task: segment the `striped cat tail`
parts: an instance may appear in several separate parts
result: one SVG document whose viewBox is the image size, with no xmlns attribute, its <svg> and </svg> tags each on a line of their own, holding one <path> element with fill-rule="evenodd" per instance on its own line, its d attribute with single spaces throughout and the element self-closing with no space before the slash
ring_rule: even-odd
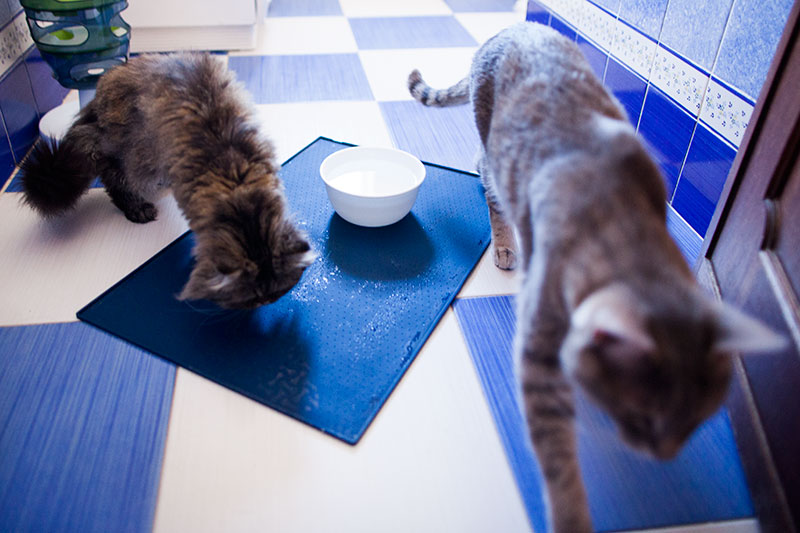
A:
<svg viewBox="0 0 800 533">
<path fill-rule="evenodd" d="M 434 89 L 425 83 L 419 71 L 414 69 L 409 76 L 408 81 L 408 87 L 411 94 L 416 100 L 427 106 L 442 107 L 465 104 L 469 102 L 469 78 L 464 78 L 455 85 L 449 88 L 441 90 Z"/>
</svg>

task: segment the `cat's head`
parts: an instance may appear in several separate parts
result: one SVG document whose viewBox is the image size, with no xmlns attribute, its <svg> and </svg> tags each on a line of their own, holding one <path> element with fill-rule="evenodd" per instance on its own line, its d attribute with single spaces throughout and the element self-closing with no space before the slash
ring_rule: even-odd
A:
<svg viewBox="0 0 800 533">
<path fill-rule="evenodd" d="M 285 214 L 283 193 L 278 189 L 272 190 L 261 187 L 240 188 L 215 201 L 209 215 L 200 227 L 196 228 L 195 266 L 178 299 L 209 299 L 224 308 L 235 309 L 251 309 L 275 301 L 291 289 L 300 279 L 304 271 L 315 259 L 307 238 Z"/>
<path fill-rule="evenodd" d="M 663 459 L 674 457 L 685 441 L 700 424 L 718 410 L 725 398 L 732 371 L 731 353 L 767 351 L 779 348 L 784 344 L 784 339 L 756 321 L 727 305 L 710 301 L 694 287 L 683 291 L 665 290 L 656 304 L 645 304 L 625 286 L 611 285 L 588 296 L 573 313 L 569 332 L 562 347 L 561 358 L 566 369 L 596 403 L 613 417 L 623 439 L 634 447 Z"/>
</svg>

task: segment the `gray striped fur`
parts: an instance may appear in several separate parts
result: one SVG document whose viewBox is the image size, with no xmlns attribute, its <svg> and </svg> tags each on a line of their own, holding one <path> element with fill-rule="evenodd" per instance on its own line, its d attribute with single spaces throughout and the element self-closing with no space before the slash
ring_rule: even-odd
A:
<svg viewBox="0 0 800 533">
<path fill-rule="evenodd" d="M 623 438 L 631 445 L 662 458 L 674 456 L 694 429 L 718 409 L 726 394 L 731 368 L 729 353 L 740 348 L 765 349 L 774 346 L 775 336 L 756 322 L 705 297 L 665 226 L 666 196 L 662 178 L 616 99 L 605 90 L 575 44 L 548 27 L 524 21 L 501 32 L 478 49 L 467 81 L 481 143 L 478 166 L 489 206 L 496 265 L 503 269 L 522 268 L 525 276 L 518 300 L 518 319 L 514 350 L 523 404 L 533 446 L 544 474 L 551 531 L 573 533 L 593 531 L 576 453 L 573 388 L 577 384 L 614 419 Z M 462 102 L 464 81 L 443 92 L 430 89 L 415 70 L 408 79 L 413 96 L 429 106 Z"/>
</svg>

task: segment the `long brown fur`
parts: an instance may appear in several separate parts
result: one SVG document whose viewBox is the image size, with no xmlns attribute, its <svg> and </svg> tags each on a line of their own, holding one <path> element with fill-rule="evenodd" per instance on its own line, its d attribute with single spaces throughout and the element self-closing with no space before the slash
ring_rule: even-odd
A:
<svg viewBox="0 0 800 533">
<path fill-rule="evenodd" d="M 188 299 L 209 298 L 224 307 L 249 309 L 275 300 L 295 285 L 312 258 L 307 240 L 289 218 L 272 145 L 260 136 L 246 92 L 241 89 L 219 58 L 206 54 L 182 54 L 174 55 L 143 55 L 109 71 L 100 79 L 95 97 L 83 110 L 62 141 L 53 146 L 41 141 L 21 168 L 26 201 L 45 216 L 58 215 L 71 208 L 98 174 L 114 204 L 133 222 L 145 223 L 155 219 L 158 211 L 152 201 L 170 188 L 196 236 L 196 265 L 180 297 Z"/>
</svg>

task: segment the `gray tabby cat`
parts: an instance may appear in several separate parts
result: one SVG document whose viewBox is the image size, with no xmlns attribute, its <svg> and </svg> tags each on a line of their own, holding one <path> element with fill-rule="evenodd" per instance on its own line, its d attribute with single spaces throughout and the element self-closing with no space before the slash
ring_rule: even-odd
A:
<svg viewBox="0 0 800 533">
<path fill-rule="evenodd" d="M 575 44 L 548 27 L 524 22 L 504 30 L 481 47 L 474 58 L 470 76 L 447 90 L 432 90 L 415 70 L 409 77 L 410 94 L 425 105 L 444 106 L 472 102 L 481 143 L 478 166 L 490 211 L 495 264 L 502 269 L 524 268 L 524 281 L 518 300 L 518 323 L 514 349 L 530 436 L 545 479 L 551 530 L 561 533 L 579 533 L 593 530 L 576 454 L 572 384 L 578 383 L 614 419 L 624 440 L 660 458 L 673 458 L 692 431 L 722 405 L 731 375 L 730 352 L 775 349 L 783 340 L 754 320 L 729 307 L 710 300 L 699 289 L 690 270 L 666 229 L 666 197 L 662 179 L 620 106 L 597 79 Z M 522 248 L 516 248 L 515 229 Z"/>
</svg>

